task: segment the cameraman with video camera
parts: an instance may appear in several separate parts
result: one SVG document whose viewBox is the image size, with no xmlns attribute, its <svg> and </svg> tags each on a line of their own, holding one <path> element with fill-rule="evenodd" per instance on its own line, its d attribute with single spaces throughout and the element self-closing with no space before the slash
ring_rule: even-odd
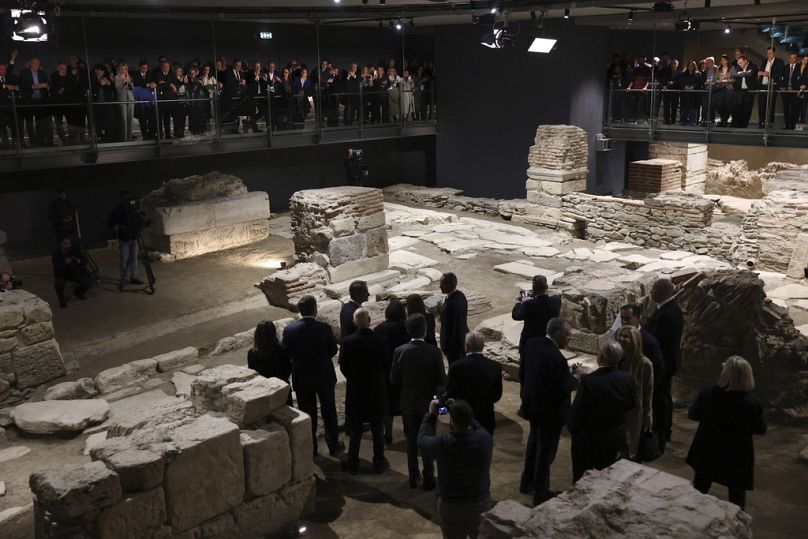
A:
<svg viewBox="0 0 808 539">
<path fill-rule="evenodd" d="M 481 514 L 490 508 L 490 469 L 493 445 L 493 440 L 489 432 L 474 419 L 471 407 L 466 401 L 434 399 L 430 403 L 428 413 L 424 416 L 418 436 L 420 450 L 436 459 L 438 467 L 438 513 L 443 534 L 446 539 L 477 537 Z M 449 413 L 450 419 L 450 433 L 436 435 L 437 416 Z"/>
<path fill-rule="evenodd" d="M 344 162 L 346 170 L 346 182 L 350 185 L 361 186 L 361 178 L 367 177 L 369 173 L 363 158 L 363 150 L 354 150 L 349 148 L 347 151 L 347 156 Z"/>
<path fill-rule="evenodd" d="M 120 203 L 112 211 L 108 220 L 108 225 L 113 231 L 118 239 L 120 258 L 120 277 L 119 290 L 123 290 L 127 282 L 136 285 L 145 284 L 138 277 L 137 271 L 138 267 L 138 253 L 139 249 L 138 240 L 142 229 L 146 224 L 144 218 L 145 214 L 141 211 L 137 200 L 126 191 L 122 191 Z"/>
</svg>

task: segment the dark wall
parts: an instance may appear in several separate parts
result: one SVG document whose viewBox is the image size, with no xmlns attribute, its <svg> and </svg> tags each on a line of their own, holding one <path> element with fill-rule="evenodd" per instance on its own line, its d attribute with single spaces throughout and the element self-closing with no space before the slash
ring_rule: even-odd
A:
<svg viewBox="0 0 808 539">
<path fill-rule="evenodd" d="M 345 184 L 343 161 L 347 147 L 363 147 L 370 174 L 363 185 L 381 187 L 400 182 L 423 184 L 428 180 L 428 164 L 434 161 L 434 136 L 347 144 L 338 144 L 292 149 L 277 149 L 237 154 L 225 154 L 108 165 L 91 165 L 61 170 L 27 172 L 0 175 L 0 229 L 7 231 L 9 238 L 8 248 L 13 258 L 45 254 L 51 250 L 54 238 L 46 218 L 48 207 L 58 187 L 66 188 L 79 209 L 82 228 L 85 238 L 91 246 L 103 245 L 109 236 L 106 221 L 109 212 L 117 202 L 121 190 L 125 189 L 138 196 L 158 187 L 164 180 L 217 170 L 241 177 L 251 189 L 269 192 L 272 212 L 288 210 L 288 198 L 297 190 Z"/>
<path fill-rule="evenodd" d="M 217 21 L 212 25 L 210 21 L 122 18 L 85 18 L 90 64 L 101 62 L 112 56 L 129 63 L 132 70 L 142 58 L 156 65 L 157 56 L 166 55 L 173 61 L 184 63 L 196 58 L 206 62 L 220 56 L 266 62 L 272 60 L 284 65 L 294 58 L 312 68 L 317 64 L 317 41 L 315 25 Z M 320 54 L 344 69 L 351 62 L 367 64 L 394 57 L 400 62 L 402 56 L 421 60 L 434 58 L 434 39 L 429 29 L 407 27 L 403 33 L 388 28 L 323 25 L 320 29 Z M 42 58 L 46 71 L 54 70 L 56 61 L 66 59 L 68 53 L 73 52 L 84 58 L 85 50 L 80 18 L 64 17 L 59 22 L 59 32 L 49 36 L 50 42 L 33 44 L 13 42 L 4 32 L 0 39 L 0 58 L 15 47 L 19 50 L 21 62 L 34 55 Z M 273 40 L 258 40 L 258 31 L 272 31 Z"/>
<path fill-rule="evenodd" d="M 533 38 L 528 23 L 523 23 L 518 47 L 493 51 L 478 44 L 485 28 L 476 24 L 438 27 L 436 45 L 441 85 L 438 93 L 439 133 L 437 140 L 437 180 L 440 185 L 462 187 L 470 196 L 489 196 L 501 198 L 524 197 L 528 148 L 532 145 L 538 125 L 563 123 L 580 126 L 588 132 L 590 139 L 589 179 L 588 187 L 591 192 L 606 193 L 622 189 L 625 164 L 624 145 L 617 145 L 614 151 L 601 154 L 595 153 L 594 138 L 602 130 L 606 96 L 605 73 L 612 52 L 655 50 L 668 50 L 673 54 L 681 54 L 682 38 L 672 33 L 654 35 L 650 32 L 612 31 L 596 27 L 576 27 L 573 22 L 551 21 L 546 26 L 546 36 L 559 39 L 551 54 L 529 54 L 526 50 Z"/>
</svg>

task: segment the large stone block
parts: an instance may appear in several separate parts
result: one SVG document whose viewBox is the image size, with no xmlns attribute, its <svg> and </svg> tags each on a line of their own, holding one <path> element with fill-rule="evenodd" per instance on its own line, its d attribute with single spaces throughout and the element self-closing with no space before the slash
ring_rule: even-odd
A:
<svg viewBox="0 0 808 539">
<path fill-rule="evenodd" d="M 336 282 L 343 281 L 371 273 L 379 272 L 388 269 L 389 261 L 389 255 L 385 253 L 374 257 L 364 258 L 347 262 L 337 267 L 330 266 L 326 268 L 328 272 L 331 282 Z"/>
<path fill-rule="evenodd" d="M 139 538 L 146 538 L 159 537 L 158 533 L 166 520 L 165 496 L 162 488 L 155 488 L 148 491 L 125 496 L 120 502 L 115 505 L 102 510 L 97 522 L 98 534 L 101 539 Z"/>
<path fill-rule="evenodd" d="M 120 366 L 101 371 L 95 378 L 96 387 L 103 393 L 110 393 L 157 376 L 157 361 L 151 358 L 128 362 Z"/>
<path fill-rule="evenodd" d="M 295 408 L 284 406 L 272 413 L 270 419 L 284 427 L 289 437 L 292 460 L 292 480 L 296 482 L 307 479 L 313 474 L 313 444 L 311 426 L 311 419 L 309 415 Z"/>
<path fill-rule="evenodd" d="M 24 310 L 22 306 L 10 303 L 2 302 L 0 305 L 0 331 L 18 328 L 24 322 Z"/>
<path fill-rule="evenodd" d="M 333 266 L 338 266 L 350 261 L 358 260 L 367 256 L 367 234 L 354 234 L 354 235 L 336 238 L 329 243 L 328 254 L 330 261 Z"/>
<path fill-rule="evenodd" d="M 542 192 L 554 195 L 565 195 L 570 193 L 586 191 L 587 183 L 586 178 L 562 182 L 542 181 L 541 184 Z"/>
<path fill-rule="evenodd" d="M 179 350 L 176 350 L 156 356 L 152 358 L 157 364 L 157 372 L 167 372 L 195 360 L 199 357 L 199 352 L 197 348 L 191 347 L 190 346 Z"/>
<path fill-rule="evenodd" d="M 242 537 L 253 538 L 262 538 L 287 531 L 303 513 L 315 495 L 315 481 L 313 477 L 299 483 L 285 487 L 279 492 L 251 500 L 243 503 L 234 510 L 234 517 Z"/>
<path fill-rule="evenodd" d="M 19 389 L 38 385 L 65 375 L 66 370 L 58 344 L 54 338 L 46 341 L 28 346 L 15 348 L 12 353 L 12 368 L 16 377 L 16 382 Z"/>
<path fill-rule="evenodd" d="M 150 425 L 163 424 L 167 425 L 181 423 L 193 414 L 193 404 L 186 400 L 166 395 L 162 390 L 157 389 L 125 398 L 111 403 L 108 426 L 109 436 L 125 436 Z"/>
<path fill-rule="evenodd" d="M 203 371 L 192 383 L 190 399 L 198 411 L 225 411 L 224 395 L 222 391 L 224 387 L 230 384 L 248 381 L 256 377 L 258 373 L 246 367 L 227 364 Z"/>
<path fill-rule="evenodd" d="M 11 416 L 17 427 L 24 432 L 31 434 L 74 434 L 80 432 L 89 426 L 103 422 L 109 414 L 110 406 L 104 399 L 80 399 L 78 400 L 60 401 L 52 400 L 36 402 L 27 402 L 16 407 L 11 411 Z"/>
<path fill-rule="evenodd" d="M 123 492 L 136 492 L 149 490 L 159 486 L 163 483 L 164 476 L 165 460 L 160 450 L 153 450 L 147 447 L 142 449 L 130 442 L 127 437 L 115 437 L 101 442 L 95 447 L 91 449 L 91 455 L 94 460 L 100 460 L 119 475 L 121 485 Z"/>
<path fill-rule="evenodd" d="M 387 230 L 383 227 L 367 230 L 366 237 L 367 249 L 366 253 L 368 257 L 373 257 L 390 252 L 389 251 Z"/>
<path fill-rule="evenodd" d="M 175 533 L 182 532 L 235 507 L 241 502 L 245 491 L 244 462 L 238 427 L 226 419 L 204 415 L 191 423 L 175 429 L 171 434 L 171 441 L 179 452 L 166 469 L 164 484 L 168 517 L 168 521 Z"/>
<path fill-rule="evenodd" d="M 82 378 L 75 381 L 60 383 L 50 387 L 44 394 L 44 400 L 61 400 L 88 399 L 97 396 L 98 392 L 93 380 L 90 378 Z"/>
<path fill-rule="evenodd" d="M 115 504 L 121 499 L 121 487 L 117 474 L 100 462 L 92 462 L 82 466 L 68 469 L 48 470 L 34 473 L 30 476 L 29 485 L 39 504 L 58 520 L 71 519 L 88 512 L 104 508 Z"/>
<path fill-rule="evenodd" d="M 290 390 L 290 385 L 277 378 L 265 378 L 260 375 L 249 380 L 241 382 L 236 382 L 226 385 L 222 389 L 222 396 L 225 413 L 236 422 L 241 425 L 248 425 L 263 419 L 286 403 Z"/>
<path fill-rule="evenodd" d="M 249 497 L 263 496 L 277 490 L 291 480 L 292 458 L 288 434 L 283 426 L 275 424 L 265 425 L 266 430 L 241 431 L 241 442 L 244 454 L 246 492 Z"/>
<path fill-rule="evenodd" d="M 168 236 L 163 236 L 144 232 L 144 236 L 150 244 L 154 245 L 157 251 L 162 251 L 160 257 L 162 261 L 169 262 L 249 244 L 266 238 L 269 234 L 268 219 L 262 219 L 215 227 Z"/>
<path fill-rule="evenodd" d="M 19 330 L 18 337 L 23 345 L 31 345 L 54 338 L 54 329 L 51 321 L 44 322 L 34 323 L 23 327 Z"/>
</svg>

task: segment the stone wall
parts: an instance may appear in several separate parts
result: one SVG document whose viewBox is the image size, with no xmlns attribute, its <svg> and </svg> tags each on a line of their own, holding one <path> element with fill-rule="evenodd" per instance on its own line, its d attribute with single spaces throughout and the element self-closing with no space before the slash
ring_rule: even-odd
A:
<svg viewBox="0 0 808 539">
<path fill-rule="evenodd" d="M 708 158 L 708 146 L 704 144 L 699 144 L 680 142 L 650 142 L 649 147 L 649 157 L 653 159 L 667 159 L 676 160 L 681 163 L 680 189 L 686 192 L 701 194 L 705 194 L 705 183 L 707 178 Z"/>
<path fill-rule="evenodd" d="M 297 191 L 290 199 L 291 226 L 294 236 L 295 254 L 298 261 L 315 263 L 327 270 L 331 282 L 336 282 L 387 269 L 389 260 L 383 193 L 378 189 L 346 186 L 342 187 Z"/>
<path fill-rule="evenodd" d="M 646 247 L 688 251 L 728 260 L 737 232 L 733 226 L 725 224 L 712 226 L 714 202 L 700 196 L 681 193 L 666 193 L 650 196 L 641 200 L 582 194 L 562 196 L 562 209 L 564 216 L 585 223 L 586 238 L 595 241 L 620 241 Z"/>
<path fill-rule="evenodd" d="M 170 180 L 161 187 L 143 197 L 142 207 L 152 225 L 143 232 L 149 246 L 156 250 L 163 261 L 172 261 L 248 244 L 265 238 L 269 235 L 268 220 L 270 215 L 269 198 L 266 192 L 248 192 L 245 184 L 239 178 L 215 172 L 202 175 Z"/>
<path fill-rule="evenodd" d="M 629 163 L 629 168 L 626 192 L 641 193 L 658 193 L 668 191 L 679 191 L 681 187 L 681 164 L 678 160 L 662 159 L 649 159 Z"/>
<path fill-rule="evenodd" d="M 10 404 L 24 399 L 31 389 L 37 386 L 66 374 L 66 370 L 59 346 L 54 337 L 54 329 L 52 323 L 52 313 L 49 305 L 38 297 L 24 290 L 14 290 L 0 295 L 0 400 Z"/>
<path fill-rule="evenodd" d="M 151 408 L 151 419 L 128 432 L 109 430 L 110 437 L 90 449 L 91 462 L 81 466 L 35 472 L 29 479 L 36 501 L 38 530 L 43 538 L 84 537 L 241 537 L 258 538 L 287 531 L 312 502 L 315 488 L 310 417 L 285 404 L 290 387 L 274 377 L 267 379 L 244 367 L 225 365 L 202 372 L 192 384 L 191 401 L 194 406 L 182 415 L 162 413 L 160 407 Z M 125 421 L 125 414 L 143 414 L 151 399 L 145 399 L 141 410 L 121 409 L 111 421 Z"/>
<path fill-rule="evenodd" d="M 544 537 L 633 538 L 656 537 L 730 537 L 741 539 L 752 539 L 752 518 L 735 505 L 712 496 L 699 493 L 686 479 L 622 459 L 603 471 L 588 471 L 575 485 L 558 496 L 532 509 L 511 500 L 500 502 L 490 511 L 483 514 L 479 535 L 481 539 L 514 539 Z"/>
</svg>

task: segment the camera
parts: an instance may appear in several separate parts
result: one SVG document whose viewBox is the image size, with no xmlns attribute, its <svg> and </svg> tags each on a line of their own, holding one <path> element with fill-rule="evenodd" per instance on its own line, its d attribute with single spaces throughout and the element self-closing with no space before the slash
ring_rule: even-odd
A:
<svg viewBox="0 0 808 539">
<path fill-rule="evenodd" d="M 446 394 L 442 393 L 441 395 L 433 395 L 433 399 L 439 401 L 438 408 L 438 415 L 444 415 L 448 413 L 448 404 L 450 404 Z"/>
<path fill-rule="evenodd" d="M 525 290 L 521 291 L 521 297 L 525 299 L 529 299 L 534 297 L 533 291 L 531 290 Z"/>
<path fill-rule="evenodd" d="M 355 149 L 357 150 L 351 150 L 350 154 L 350 158 L 359 160 L 363 159 L 363 150 L 359 149 Z"/>
</svg>

